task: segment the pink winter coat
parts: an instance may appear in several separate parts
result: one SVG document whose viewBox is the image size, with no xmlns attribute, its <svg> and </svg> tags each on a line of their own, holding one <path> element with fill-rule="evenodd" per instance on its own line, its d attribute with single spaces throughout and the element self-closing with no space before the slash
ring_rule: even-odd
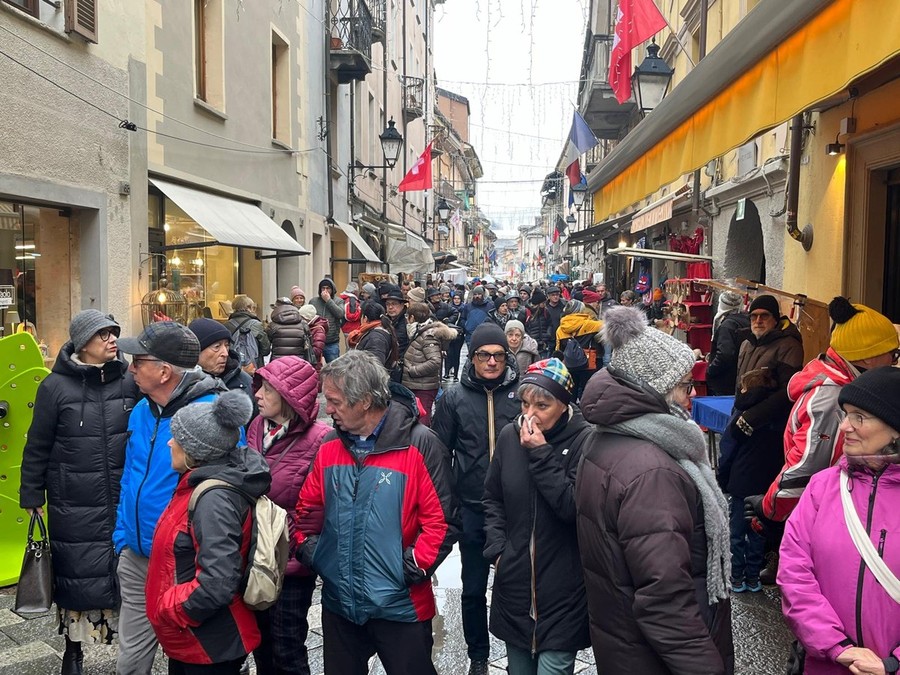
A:
<svg viewBox="0 0 900 675">
<path fill-rule="evenodd" d="M 778 583 L 781 588 L 784 615 L 790 628 L 807 650 L 805 673 L 809 675 L 847 675 L 850 670 L 834 661 L 849 646 L 861 646 L 872 650 L 882 659 L 892 656 L 900 658 L 900 607 L 880 585 L 862 561 L 847 531 L 840 495 L 839 472 L 849 466 L 844 456 L 837 465 L 814 475 L 787 523 L 780 551 Z M 871 540 L 893 573 L 900 576 L 900 465 L 890 464 L 878 475 L 867 469 L 855 466 L 850 470 L 852 499 L 863 525 L 870 521 Z"/>
<path fill-rule="evenodd" d="M 264 456 L 271 470 L 271 486 L 268 497 L 291 514 L 292 536 L 296 518 L 296 508 L 300 491 L 323 439 L 331 428 L 316 421 L 319 409 L 317 397 L 318 389 L 318 379 L 314 366 L 297 356 L 286 356 L 275 360 L 254 372 L 253 383 L 254 395 L 262 385 L 263 380 L 267 381 L 297 413 L 297 417 L 291 424 L 286 434 L 272 445 Z M 262 453 L 262 440 L 265 433 L 265 421 L 260 414 L 250 422 L 247 432 L 248 447 Z M 291 556 L 286 572 L 288 576 L 312 574 Z M 313 514 L 314 520 L 322 514 Z"/>
</svg>

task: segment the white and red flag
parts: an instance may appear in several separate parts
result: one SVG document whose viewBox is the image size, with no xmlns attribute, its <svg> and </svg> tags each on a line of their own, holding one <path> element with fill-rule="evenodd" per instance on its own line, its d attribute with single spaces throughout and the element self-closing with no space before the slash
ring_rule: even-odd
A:
<svg viewBox="0 0 900 675">
<path fill-rule="evenodd" d="M 423 152 L 412 167 L 407 173 L 397 188 L 399 192 L 416 191 L 424 191 L 432 188 L 432 143 L 429 143 Z"/>
<path fill-rule="evenodd" d="M 632 69 L 631 51 L 636 47 L 668 26 L 666 20 L 652 0 L 619 0 L 609 64 L 609 82 L 619 103 L 625 103 L 632 95 L 631 77 Z"/>
</svg>

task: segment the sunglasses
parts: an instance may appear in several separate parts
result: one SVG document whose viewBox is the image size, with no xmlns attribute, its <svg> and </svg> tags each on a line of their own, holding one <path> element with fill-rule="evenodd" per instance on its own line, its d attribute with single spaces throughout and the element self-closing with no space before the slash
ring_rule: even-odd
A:
<svg viewBox="0 0 900 675">
<path fill-rule="evenodd" d="M 506 358 L 506 352 L 494 352 L 476 351 L 473 356 L 480 362 L 485 363 L 493 359 L 498 363 L 505 362 Z"/>
</svg>

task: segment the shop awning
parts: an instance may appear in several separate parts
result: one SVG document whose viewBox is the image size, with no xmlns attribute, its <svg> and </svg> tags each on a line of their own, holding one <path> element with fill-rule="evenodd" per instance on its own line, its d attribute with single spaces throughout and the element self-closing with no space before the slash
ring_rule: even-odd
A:
<svg viewBox="0 0 900 675">
<path fill-rule="evenodd" d="M 613 255 L 642 258 L 669 260 L 685 262 L 704 262 L 714 260 L 711 256 L 684 253 L 672 251 L 665 251 L 632 247 L 617 247 L 606 251 L 607 255 Z"/>
<path fill-rule="evenodd" d="M 393 238 L 387 238 L 387 263 L 389 264 L 391 273 L 422 274 L 428 274 L 434 271 L 435 266 L 431 248 L 424 239 L 407 229 L 403 228 L 405 232 L 405 239 L 401 240 Z"/>
<path fill-rule="evenodd" d="M 579 246 L 592 243 L 600 240 L 612 232 L 624 231 L 630 220 L 633 214 L 625 214 L 627 215 L 611 218 L 603 222 L 573 233 L 569 236 L 568 241 L 570 246 Z"/>
<path fill-rule="evenodd" d="M 856 80 L 900 53 L 896 31 L 885 27 L 900 25 L 900 3 L 874 0 L 762 0 L 610 154 L 587 178 L 594 198 L 595 215 L 602 218 L 622 210 L 662 187 L 824 100 L 835 97 Z"/>
<path fill-rule="evenodd" d="M 341 230 L 353 245 L 360 253 L 366 261 L 380 264 L 381 261 L 379 257 L 368 244 L 355 228 L 348 224 L 333 220 L 331 224 Z"/>
<path fill-rule="evenodd" d="M 198 190 L 152 177 L 149 181 L 181 208 L 208 233 L 216 244 L 270 251 L 308 255 L 308 251 L 283 230 L 256 205 Z M 207 245 L 213 242 L 203 242 Z"/>
<path fill-rule="evenodd" d="M 644 230 L 671 219 L 673 212 L 674 203 L 676 199 L 680 199 L 689 194 L 691 190 L 688 186 L 683 186 L 674 192 L 650 204 L 636 213 L 632 215 L 630 232 L 633 234 Z"/>
</svg>

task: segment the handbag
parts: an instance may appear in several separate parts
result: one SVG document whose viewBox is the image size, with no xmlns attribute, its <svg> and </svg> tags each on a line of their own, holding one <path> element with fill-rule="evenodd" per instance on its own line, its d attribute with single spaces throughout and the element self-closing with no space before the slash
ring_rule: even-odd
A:
<svg viewBox="0 0 900 675">
<path fill-rule="evenodd" d="M 52 564 L 50 544 L 43 518 L 35 509 L 31 515 L 24 557 L 16 592 L 15 605 L 15 612 L 23 615 L 47 613 L 53 605 L 52 594 L 53 587 L 52 578 Z M 41 540 L 35 540 L 34 535 L 35 524 L 37 524 L 40 532 Z"/>
</svg>

